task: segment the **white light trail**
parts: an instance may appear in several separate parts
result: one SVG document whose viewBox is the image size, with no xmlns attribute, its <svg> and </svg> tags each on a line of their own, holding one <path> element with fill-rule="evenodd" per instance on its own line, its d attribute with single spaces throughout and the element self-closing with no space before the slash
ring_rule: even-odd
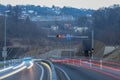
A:
<svg viewBox="0 0 120 80">
<path fill-rule="evenodd" d="M 6 68 L 0 70 L 0 72 L 2 72 L 13 68 L 13 66 Z"/>
<path fill-rule="evenodd" d="M 15 67 L 12 68 L 15 69 L 22 67 L 25 63 L 26 62 L 22 62 L 21 64 Z"/>
<path fill-rule="evenodd" d="M 28 69 L 32 68 L 34 64 L 32 63 L 34 62 L 30 61 L 30 66 L 26 69 Z"/>
<path fill-rule="evenodd" d="M 21 67 L 21 68 L 14 71 L 5 75 L 1 76 L 0 75 L 0 80 L 6 78 L 19 72 L 25 69 L 27 66 L 25 66 Z"/>
</svg>

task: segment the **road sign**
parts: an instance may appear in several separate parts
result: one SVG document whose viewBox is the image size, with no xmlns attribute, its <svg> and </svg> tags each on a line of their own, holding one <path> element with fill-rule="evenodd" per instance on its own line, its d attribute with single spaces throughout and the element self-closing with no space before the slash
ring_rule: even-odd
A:
<svg viewBox="0 0 120 80">
<path fill-rule="evenodd" d="M 70 34 L 66 34 L 66 39 L 69 40 L 71 39 L 71 35 Z"/>
<path fill-rule="evenodd" d="M 48 35 L 48 37 L 53 38 L 57 37 L 58 38 L 67 38 L 65 39 L 70 40 L 72 38 L 76 38 L 87 39 L 89 37 L 87 36 L 74 36 L 70 34 L 65 34 L 67 35 L 62 34 L 58 34 L 56 35 Z"/>
</svg>

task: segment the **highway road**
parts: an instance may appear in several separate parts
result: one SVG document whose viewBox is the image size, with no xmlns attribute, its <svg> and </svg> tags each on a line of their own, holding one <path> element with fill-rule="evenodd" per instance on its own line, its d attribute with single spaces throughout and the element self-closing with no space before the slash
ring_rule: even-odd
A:
<svg viewBox="0 0 120 80">
<path fill-rule="evenodd" d="M 59 80 L 120 80 L 120 77 L 116 77 L 112 75 L 108 75 L 108 74 L 101 71 L 100 70 L 96 71 L 88 68 L 82 67 L 78 67 L 70 65 L 59 63 L 54 63 L 54 64 L 56 67 L 57 74 L 59 78 Z"/>
<path fill-rule="evenodd" d="M 49 76 L 49 72 L 48 68 L 44 65 L 40 63 L 34 63 L 32 67 L 29 66 L 31 65 L 27 62 L 25 62 L 25 64 L 18 68 L 17 67 L 17 66 L 12 68 L 7 71 L 2 71 L 4 72 L 0 73 L 0 80 L 50 80 Z M 2 77 L 7 76 L 5 75 L 9 75 L 9 73 L 10 75 L 11 73 L 12 75 L 6 77 L 2 79 Z M 17 72 L 16 73 L 17 70 L 21 70 Z M 14 73 L 14 74 L 12 74 L 12 73 Z"/>
<path fill-rule="evenodd" d="M 5 70 L 0 70 L 0 80 L 52 80 L 51 75 L 51 71 L 50 67 L 47 63 L 43 62 L 34 62 L 34 63 L 30 61 L 23 61 L 22 63 L 15 65 L 11 67 L 7 70 L 3 71 Z M 54 64 L 57 76 L 58 79 L 56 80 L 120 80 L 120 77 L 118 76 L 114 76 L 116 75 L 105 72 L 104 71 L 99 69 L 95 70 L 93 68 L 81 66 L 77 66 L 69 64 L 62 63 L 56 62 L 54 62 Z"/>
</svg>

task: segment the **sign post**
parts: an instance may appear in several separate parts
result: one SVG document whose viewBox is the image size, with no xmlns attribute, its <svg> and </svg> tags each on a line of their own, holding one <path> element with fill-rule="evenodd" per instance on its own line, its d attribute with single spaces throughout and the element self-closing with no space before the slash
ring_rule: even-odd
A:
<svg viewBox="0 0 120 80">
<path fill-rule="evenodd" d="M 6 62 L 7 52 L 6 47 L 3 47 L 2 56 L 4 59 L 4 69 L 6 66 Z"/>
</svg>

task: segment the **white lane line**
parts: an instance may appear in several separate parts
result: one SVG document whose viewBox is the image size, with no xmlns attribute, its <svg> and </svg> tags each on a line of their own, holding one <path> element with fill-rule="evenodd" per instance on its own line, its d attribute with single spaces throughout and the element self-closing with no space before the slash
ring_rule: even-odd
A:
<svg viewBox="0 0 120 80">
<path fill-rule="evenodd" d="M 71 80 L 67 73 L 61 68 L 57 66 L 54 66 L 63 72 L 67 78 L 69 80 Z"/>
<path fill-rule="evenodd" d="M 36 63 L 41 69 L 42 71 L 40 78 L 40 80 L 43 80 L 44 74 L 44 70 L 42 66 L 40 64 Z"/>
<path fill-rule="evenodd" d="M 25 69 L 26 68 L 28 67 L 26 66 L 24 66 L 19 69 L 7 74 L 2 76 L 0 76 L 0 80 L 6 78 L 19 72 Z"/>
</svg>

